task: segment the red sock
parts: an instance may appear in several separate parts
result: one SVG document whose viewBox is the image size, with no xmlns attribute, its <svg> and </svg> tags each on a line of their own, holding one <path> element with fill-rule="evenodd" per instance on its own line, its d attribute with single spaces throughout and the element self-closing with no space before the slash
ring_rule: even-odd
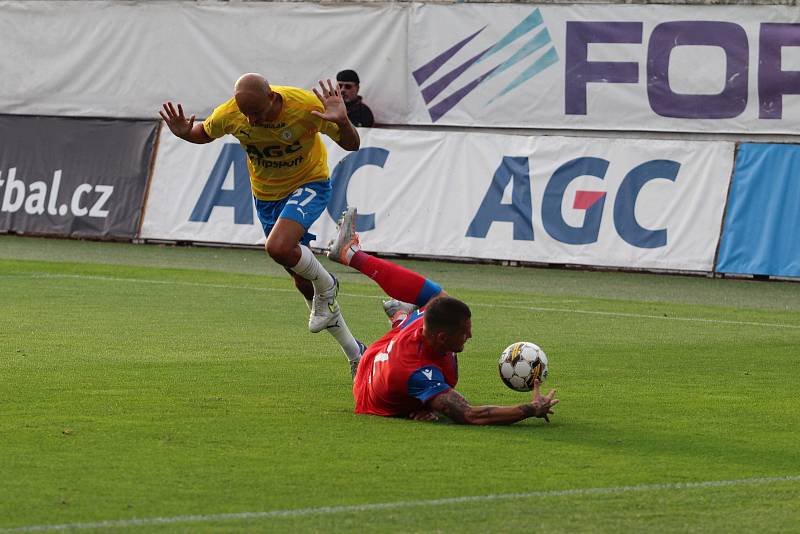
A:
<svg viewBox="0 0 800 534">
<path fill-rule="evenodd" d="M 407 303 L 416 303 L 427 280 L 426 278 L 410 270 L 388 261 L 377 258 L 358 250 L 348 264 L 372 279 L 391 297 Z"/>
</svg>

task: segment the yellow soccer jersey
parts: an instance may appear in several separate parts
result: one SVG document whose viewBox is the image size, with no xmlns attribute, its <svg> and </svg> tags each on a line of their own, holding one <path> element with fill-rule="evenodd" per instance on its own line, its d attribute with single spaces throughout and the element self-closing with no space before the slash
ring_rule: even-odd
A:
<svg viewBox="0 0 800 534">
<path fill-rule="evenodd" d="M 252 190 L 255 197 L 261 200 L 272 201 L 287 197 L 302 184 L 329 179 L 327 152 L 320 138 L 319 131 L 338 141 L 340 137 L 338 125 L 310 114 L 312 110 L 323 111 L 324 107 L 313 92 L 288 86 L 272 86 L 272 90 L 281 95 L 284 103 L 280 115 L 270 124 L 254 127 L 250 125 L 245 115 L 240 112 L 234 98 L 217 107 L 203 124 L 206 133 L 212 138 L 217 138 L 230 134 L 237 138 L 247 154 Z"/>
</svg>

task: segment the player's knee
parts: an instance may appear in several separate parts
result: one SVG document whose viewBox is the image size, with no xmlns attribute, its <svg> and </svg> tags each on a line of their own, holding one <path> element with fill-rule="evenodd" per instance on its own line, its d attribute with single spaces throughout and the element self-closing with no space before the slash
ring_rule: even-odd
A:
<svg viewBox="0 0 800 534">
<path fill-rule="evenodd" d="M 285 246 L 287 245 L 279 240 L 268 240 L 265 244 L 265 249 L 267 253 L 273 260 L 282 265 L 291 266 L 290 258 L 293 247 Z"/>
</svg>

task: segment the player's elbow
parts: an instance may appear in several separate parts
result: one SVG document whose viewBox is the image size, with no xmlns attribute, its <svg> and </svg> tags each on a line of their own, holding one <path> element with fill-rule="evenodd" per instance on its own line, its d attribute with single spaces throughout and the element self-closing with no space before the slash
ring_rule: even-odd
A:
<svg viewBox="0 0 800 534">
<path fill-rule="evenodd" d="M 359 150 L 360 146 L 360 139 L 356 139 L 341 144 L 340 146 L 344 149 L 348 151 L 355 151 Z"/>
</svg>

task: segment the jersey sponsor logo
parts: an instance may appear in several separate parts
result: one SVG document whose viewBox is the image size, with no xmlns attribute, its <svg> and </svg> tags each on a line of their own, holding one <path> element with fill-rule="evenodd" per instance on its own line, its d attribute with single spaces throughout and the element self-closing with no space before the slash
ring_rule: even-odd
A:
<svg viewBox="0 0 800 534">
<path fill-rule="evenodd" d="M 264 159 L 268 160 L 286 157 L 302 149 L 302 145 L 297 140 L 288 146 L 282 145 L 269 145 L 261 147 L 251 144 L 245 144 L 245 150 L 250 158 Z M 289 140 L 291 137 L 291 132 L 289 132 Z"/>
<path fill-rule="evenodd" d="M 536 8 L 524 19 L 494 43 L 477 44 L 481 39 L 476 40 L 472 47 L 487 46 L 459 65 L 452 65 L 447 72 L 426 85 L 433 75 L 461 50 L 477 38 L 489 25 L 484 26 L 460 41 L 452 45 L 432 59 L 412 72 L 429 112 L 432 122 L 436 122 L 453 108 L 465 97 L 500 74 L 512 68 L 519 69 L 525 65 L 516 66 L 531 56 L 536 57 L 512 79 L 503 85 L 487 99 L 485 106 L 513 91 L 547 68 L 556 63 L 559 59 L 548 30 L 544 25 L 540 10 Z M 463 81 L 460 86 L 446 94 L 443 93 L 466 71 L 472 71 L 472 79 Z M 498 61 L 495 56 L 491 63 L 487 61 L 500 52 L 506 50 L 512 43 L 515 48 L 510 56 L 503 61 Z M 530 36 L 523 43 L 518 40 L 525 36 Z M 477 71 L 479 65 L 483 67 L 481 71 Z"/>
<path fill-rule="evenodd" d="M 260 166 L 266 168 L 272 168 L 277 169 L 290 168 L 298 166 L 302 163 L 304 159 L 303 156 L 298 156 L 292 160 L 286 161 L 273 161 L 258 159 L 252 163 L 256 166 Z"/>
</svg>

